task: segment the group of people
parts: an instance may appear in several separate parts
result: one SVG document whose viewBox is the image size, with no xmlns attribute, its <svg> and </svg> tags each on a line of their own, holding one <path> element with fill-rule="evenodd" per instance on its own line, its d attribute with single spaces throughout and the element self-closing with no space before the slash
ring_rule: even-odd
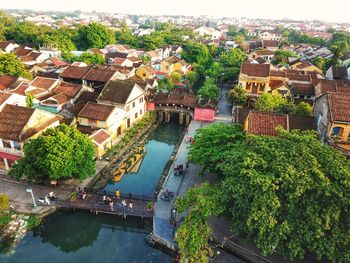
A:
<svg viewBox="0 0 350 263">
<path fill-rule="evenodd" d="M 111 197 L 107 196 L 106 193 L 105 193 L 102 198 L 102 203 L 105 205 L 110 205 L 112 211 L 113 211 L 114 201 Z M 129 211 L 133 211 L 133 204 L 131 200 L 130 201 L 128 205 L 125 198 L 123 198 L 121 202 L 121 204 L 119 202 L 119 207 L 120 205 L 124 208 L 124 209 L 128 207 L 131 210 Z M 115 193 L 115 200 L 120 200 L 121 196 L 120 191 L 118 188 Z"/>
</svg>

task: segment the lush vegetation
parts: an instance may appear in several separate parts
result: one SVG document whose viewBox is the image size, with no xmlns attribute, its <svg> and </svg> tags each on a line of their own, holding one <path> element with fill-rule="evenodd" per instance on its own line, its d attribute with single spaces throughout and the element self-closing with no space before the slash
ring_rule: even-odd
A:
<svg viewBox="0 0 350 263">
<path fill-rule="evenodd" d="M 227 99 L 230 104 L 234 106 L 243 106 L 246 104 L 247 100 L 247 95 L 245 91 L 241 86 L 237 85 L 235 85 L 233 89 L 231 89 L 227 95 Z"/>
<path fill-rule="evenodd" d="M 293 102 L 289 101 L 285 98 L 281 96 L 277 96 L 267 93 L 266 93 L 259 97 L 259 98 L 256 104 L 256 108 L 261 111 L 271 112 L 280 113 L 292 113 L 295 109 Z"/>
<path fill-rule="evenodd" d="M 276 65 L 280 64 L 284 65 L 288 64 L 288 59 L 289 57 L 293 57 L 298 58 L 299 56 L 291 51 L 281 50 L 276 50 L 274 56 L 272 63 Z"/>
<path fill-rule="evenodd" d="M 104 64 L 105 62 L 105 60 L 101 55 L 97 54 L 93 54 L 88 52 L 84 52 L 79 56 L 74 56 L 73 54 L 69 53 L 64 53 L 62 57 L 67 61 L 72 62 L 70 63 L 77 62 L 83 62 L 87 64 Z"/>
<path fill-rule="evenodd" d="M 350 222 L 349 218 L 350 162 L 338 151 L 321 143 L 314 132 L 285 131 L 281 129 L 278 137 L 260 136 L 245 136 L 239 127 L 221 124 L 212 125 L 200 130 L 194 138 L 195 142 L 190 148 L 189 157 L 190 161 L 203 166 L 204 170 L 209 170 L 219 174 L 220 181 L 209 189 L 206 184 L 190 191 L 179 202 L 179 211 L 189 213 L 183 226 L 178 230 L 177 237 L 180 243 L 180 252 L 184 261 L 188 259 L 194 263 L 201 256 L 201 262 L 206 262 L 205 256 L 207 245 L 202 242 L 207 239 L 210 232 L 204 219 L 211 215 L 225 215 L 230 222 L 234 231 L 246 233 L 253 240 L 264 255 L 276 252 L 291 260 L 304 258 L 306 253 L 313 253 L 318 259 L 326 258 L 333 262 L 349 262 L 350 256 L 349 250 Z M 217 210 L 218 207 L 223 207 L 223 212 Z M 191 226 L 189 220 L 197 223 Z M 204 231 L 195 236 L 198 230 Z"/>
<path fill-rule="evenodd" d="M 69 127 L 65 125 L 61 125 L 57 127 L 48 129 L 40 136 L 27 142 L 24 146 L 24 151 L 25 157 L 19 160 L 14 166 L 8 174 L 19 179 L 24 176 L 30 181 L 39 177 L 45 177 L 51 180 L 56 180 L 62 178 L 74 178 L 83 179 L 94 174 L 95 170 L 94 155 L 94 147 L 92 141 L 88 136 L 81 133 L 74 127 Z"/>
<path fill-rule="evenodd" d="M 95 23 L 90 23 L 89 25 L 79 26 L 77 30 L 76 38 L 76 42 L 77 46 L 80 50 L 85 50 L 89 48 L 103 48 L 107 45 L 116 43 L 115 38 L 113 31 L 109 29 L 101 24 Z"/>
<path fill-rule="evenodd" d="M 31 74 L 27 71 L 24 65 L 25 64 L 22 64 L 20 60 L 18 60 L 14 54 L 10 53 L 11 54 L 0 54 L 0 75 L 17 76 L 19 76 L 27 78 L 32 78 Z"/>
</svg>

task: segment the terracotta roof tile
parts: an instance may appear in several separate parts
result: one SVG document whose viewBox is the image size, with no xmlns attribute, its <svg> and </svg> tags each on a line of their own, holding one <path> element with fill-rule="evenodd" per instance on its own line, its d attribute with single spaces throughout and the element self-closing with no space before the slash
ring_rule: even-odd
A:
<svg viewBox="0 0 350 263">
<path fill-rule="evenodd" d="M 0 93 L 0 105 L 2 105 L 11 95 L 12 94 L 1 92 Z"/>
<path fill-rule="evenodd" d="M 72 98 L 76 97 L 82 88 L 82 86 L 78 84 L 72 84 L 64 82 L 62 82 L 52 91 L 56 94 L 58 94 L 62 93 L 67 96 Z"/>
<path fill-rule="evenodd" d="M 279 80 L 271 80 L 269 83 L 270 88 L 273 90 L 277 89 L 286 85 L 285 84 L 283 81 Z"/>
<path fill-rule="evenodd" d="M 91 135 L 90 137 L 96 144 L 101 145 L 108 141 L 111 137 L 111 135 L 106 131 L 107 130 L 101 129 Z"/>
<path fill-rule="evenodd" d="M 11 140 L 19 142 L 23 140 L 19 137 L 21 137 L 21 133 L 30 118 L 34 112 L 34 109 L 14 105 L 6 104 L 2 111 L 0 113 L 0 138 L 7 140 Z"/>
<path fill-rule="evenodd" d="M 9 76 L 4 75 L 0 76 L 0 90 L 4 90 L 9 88 L 16 83 L 19 78 L 20 77 L 13 76 Z"/>
<path fill-rule="evenodd" d="M 330 109 L 332 116 L 332 120 L 335 121 L 350 122 L 350 94 L 339 93 L 335 93 L 333 92 L 329 94 L 330 108 Z"/>
<path fill-rule="evenodd" d="M 106 69 L 92 68 L 84 77 L 83 79 L 89 81 L 107 82 L 108 82 L 109 79 L 112 78 L 116 71 L 108 69 Z"/>
<path fill-rule="evenodd" d="M 85 106 L 79 113 L 79 114 L 76 116 L 94 120 L 106 121 L 107 119 L 114 109 L 114 106 L 100 104 L 88 102 Z"/>
<path fill-rule="evenodd" d="M 97 100 L 119 104 L 125 104 L 131 93 L 135 85 L 135 83 L 134 82 L 119 80 L 110 80 L 105 86 L 98 98 Z"/>
<path fill-rule="evenodd" d="M 248 132 L 252 134 L 258 135 L 262 135 L 275 136 L 278 134 L 276 130 L 277 127 L 280 126 L 285 129 L 288 129 L 287 124 L 288 120 L 286 114 L 278 114 L 262 112 L 250 112 L 249 116 L 248 117 Z"/>
<path fill-rule="evenodd" d="M 243 63 L 241 66 L 241 73 L 249 76 L 262 77 L 268 77 L 270 72 L 270 64 L 259 64 Z"/>
<path fill-rule="evenodd" d="M 91 66 L 85 67 L 70 66 L 63 70 L 63 71 L 60 75 L 60 77 L 64 78 L 77 79 L 83 79 L 86 74 L 90 71 L 92 67 Z"/>
<path fill-rule="evenodd" d="M 291 85 L 291 93 L 296 94 L 300 94 L 308 96 L 315 96 L 315 89 L 313 85 L 311 84 L 293 83 Z"/>
<path fill-rule="evenodd" d="M 29 85 L 34 87 L 36 88 L 48 90 L 54 86 L 58 81 L 58 79 L 50 78 L 40 77 L 36 77 Z"/>
</svg>

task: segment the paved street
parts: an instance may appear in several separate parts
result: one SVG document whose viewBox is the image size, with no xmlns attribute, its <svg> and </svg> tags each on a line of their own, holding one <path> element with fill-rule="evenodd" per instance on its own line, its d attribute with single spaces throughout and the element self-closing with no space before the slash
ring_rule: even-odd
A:
<svg viewBox="0 0 350 263">
<path fill-rule="evenodd" d="M 33 208 L 33 202 L 31 196 L 31 194 L 26 192 L 26 189 L 31 188 L 33 192 L 36 201 L 38 197 L 43 197 L 49 193 L 51 189 L 52 189 L 59 199 L 67 199 L 70 193 L 73 189 L 73 187 L 61 186 L 54 187 L 54 188 L 46 186 L 30 185 L 23 182 L 18 182 L 6 175 L 0 173 L 0 194 L 7 194 L 10 198 L 11 203 L 15 208 L 15 210 L 20 212 L 27 213 L 44 213 L 53 208 L 46 206 L 38 206 L 35 208 Z"/>
</svg>

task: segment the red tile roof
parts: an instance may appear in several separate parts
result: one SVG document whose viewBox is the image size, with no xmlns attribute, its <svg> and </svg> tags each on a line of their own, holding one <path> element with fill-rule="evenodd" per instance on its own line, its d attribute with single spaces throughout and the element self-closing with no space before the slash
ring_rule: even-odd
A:
<svg viewBox="0 0 350 263">
<path fill-rule="evenodd" d="M 283 71 L 273 70 L 270 71 L 270 76 L 275 77 L 279 77 L 286 78 L 287 74 Z"/>
<path fill-rule="evenodd" d="M 2 111 L 0 113 L 0 137 L 1 139 L 17 141 L 19 142 L 23 140 L 19 137 L 21 137 L 21 133 L 30 118 L 34 112 L 34 109 L 14 105 L 6 104 Z"/>
<path fill-rule="evenodd" d="M 114 106 L 100 104 L 88 102 L 85 106 L 79 113 L 79 114 L 76 116 L 94 120 L 106 121 L 114 109 Z"/>
<path fill-rule="evenodd" d="M 259 135 L 263 135 L 274 136 L 278 135 L 276 129 L 279 125 L 280 126 L 285 129 L 288 129 L 288 116 L 285 114 L 280 114 L 261 112 L 251 112 L 248 116 L 248 132 L 252 134 Z"/>
<path fill-rule="evenodd" d="M 283 81 L 279 80 L 271 80 L 269 83 L 270 88 L 273 90 L 277 89 L 284 86 L 285 84 Z"/>
<path fill-rule="evenodd" d="M 111 138 L 111 135 L 105 130 L 103 129 L 101 129 L 99 130 L 90 136 L 90 137 L 96 144 L 101 145 L 103 144 Z"/>
<path fill-rule="evenodd" d="M 30 83 L 30 87 L 31 86 L 42 89 L 48 90 L 53 87 L 54 84 L 57 83 L 58 79 L 50 78 L 41 77 L 37 77 Z"/>
<path fill-rule="evenodd" d="M 107 82 L 108 82 L 109 79 L 112 78 L 116 71 L 108 69 L 106 69 L 92 68 L 84 77 L 85 80 L 90 81 Z"/>
<path fill-rule="evenodd" d="M 58 94 L 62 93 L 67 96 L 71 98 L 72 98 L 76 97 L 82 88 L 82 86 L 78 84 L 72 84 L 64 82 L 62 82 L 52 91 L 56 94 Z"/>
<path fill-rule="evenodd" d="M 338 93 L 331 92 L 329 95 L 330 108 L 332 120 L 335 121 L 350 122 L 350 94 Z"/>
<path fill-rule="evenodd" d="M 4 75 L 0 76 L 0 90 L 4 90 L 9 88 L 17 82 L 18 78 L 19 77 L 11 76 L 7 76 Z"/>
<path fill-rule="evenodd" d="M 0 105 L 2 105 L 11 95 L 12 94 L 1 92 L 0 93 Z"/>
<path fill-rule="evenodd" d="M 249 76 L 260 77 L 268 77 L 270 72 L 270 64 L 259 64 L 243 63 L 241 66 L 241 73 Z"/>
<path fill-rule="evenodd" d="M 311 84 L 293 83 L 292 82 L 291 89 L 291 93 L 298 94 L 300 94 L 310 96 L 315 96 L 315 89 L 313 85 Z"/>
<path fill-rule="evenodd" d="M 92 67 L 91 66 L 85 67 L 70 66 L 63 70 L 63 71 L 60 75 L 60 77 L 64 78 L 77 79 L 83 79 L 86 74 L 90 71 Z"/>
</svg>

